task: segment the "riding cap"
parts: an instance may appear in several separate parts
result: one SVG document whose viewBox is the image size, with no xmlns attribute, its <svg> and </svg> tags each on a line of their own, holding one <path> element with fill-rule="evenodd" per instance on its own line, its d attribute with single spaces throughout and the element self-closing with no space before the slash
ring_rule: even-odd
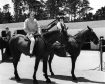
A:
<svg viewBox="0 0 105 84">
<path fill-rule="evenodd" d="M 7 29 L 9 29 L 9 27 L 4 28 Z"/>
<path fill-rule="evenodd" d="M 57 16 L 57 20 L 60 21 L 60 19 L 63 19 L 64 21 L 64 16 Z"/>
</svg>

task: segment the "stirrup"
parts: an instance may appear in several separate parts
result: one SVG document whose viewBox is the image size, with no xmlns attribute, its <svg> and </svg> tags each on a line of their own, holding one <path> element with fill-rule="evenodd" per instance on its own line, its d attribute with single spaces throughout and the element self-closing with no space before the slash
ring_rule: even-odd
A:
<svg viewBox="0 0 105 84">
<path fill-rule="evenodd" d="M 34 52 L 31 50 L 30 53 L 31 54 Z"/>
</svg>

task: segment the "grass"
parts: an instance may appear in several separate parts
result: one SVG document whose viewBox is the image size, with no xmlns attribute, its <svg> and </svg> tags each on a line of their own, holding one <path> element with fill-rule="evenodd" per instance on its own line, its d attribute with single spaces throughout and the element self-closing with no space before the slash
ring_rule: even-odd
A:
<svg viewBox="0 0 105 84">
<path fill-rule="evenodd" d="M 67 23 L 67 26 L 72 29 L 75 29 L 73 28 L 77 29 L 80 28 L 78 29 L 82 28 L 86 28 L 87 26 L 87 25 L 93 28 L 96 28 L 105 27 L 105 20 L 102 20 L 98 21 L 91 21 L 83 22 L 79 22 Z"/>
<path fill-rule="evenodd" d="M 20 22 L 16 23 L 12 23 L 0 24 L 0 29 L 3 29 L 8 26 L 10 28 L 23 28 L 24 24 L 24 22 Z M 40 20 L 39 23 L 39 25 L 46 25 L 50 23 L 50 22 L 54 20 Z"/>
<path fill-rule="evenodd" d="M 81 22 L 74 22 L 66 23 L 67 26 L 72 29 L 75 29 L 78 28 L 76 29 L 81 28 L 85 28 L 87 25 L 93 28 L 105 27 L 105 20 L 101 20 L 99 21 L 95 21 Z M 10 28 L 23 28 L 24 24 L 23 22 L 18 22 L 20 23 L 10 23 L 4 24 L 0 24 L 0 29 L 3 29 L 8 26 Z M 52 21 L 53 21 L 53 19 L 51 20 L 41 20 L 39 21 L 39 25 L 47 25 Z"/>
<path fill-rule="evenodd" d="M 87 22 L 70 22 L 70 23 L 66 23 L 66 25 L 69 27 L 70 31 L 71 29 L 75 29 L 77 31 L 81 29 L 86 28 L 88 24 L 88 26 L 90 26 L 91 28 L 98 28 L 99 29 L 100 28 L 101 32 L 100 31 L 96 31 L 96 32 L 99 32 L 99 35 L 100 33 L 105 34 L 104 31 L 102 31 L 105 26 L 105 20 L 99 20 L 99 21 L 87 21 Z M 19 22 L 19 23 L 7 23 L 7 24 L 0 24 L 0 32 L 5 29 L 6 27 L 9 27 L 11 32 L 13 33 L 14 32 L 14 30 L 17 30 L 17 29 L 23 29 L 24 23 L 23 22 Z M 40 20 L 40 21 L 38 21 L 39 22 L 39 25 L 44 26 L 48 25 L 49 23 L 52 22 L 54 19 L 51 19 L 51 20 Z M 71 34 L 74 33 L 75 31 L 72 30 Z M 55 28 L 52 28 L 52 29 L 55 29 Z M 56 26 L 55 26 L 56 27 Z M 77 29 L 77 30 L 76 29 Z M 105 35 L 104 36 L 105 36 Z"/>
</svg>

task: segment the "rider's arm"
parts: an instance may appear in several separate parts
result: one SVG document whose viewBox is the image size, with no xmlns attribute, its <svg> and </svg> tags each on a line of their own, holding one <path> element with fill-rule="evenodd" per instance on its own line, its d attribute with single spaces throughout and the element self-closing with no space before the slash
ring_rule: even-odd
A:
<svg viewBox="0 0 105 84">
<path fill-rule="evenodd" d="M 41 34 L 41 29 L 42 28 L 38 27 L 38 33 Z"/>
<path fill-rule="evenodd" d="M 59 21 L 57 24 L 57 28 L 59 29 L 63 29 L 61 27 L 61 23 Z"/>
<path fill-rule="evenodd" d="M 41 27 L 39 25 L 37 20 L 35 19 L 37 25 L 38 31 L 37 29 L 38 34 L 41 34 Z"/>
</svg>

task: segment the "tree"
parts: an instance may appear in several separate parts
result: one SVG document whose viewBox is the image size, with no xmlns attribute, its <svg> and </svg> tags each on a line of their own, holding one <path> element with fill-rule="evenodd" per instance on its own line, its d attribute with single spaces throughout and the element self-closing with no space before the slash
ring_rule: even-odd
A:
<svg viewBox="0 0 105 84">
<path fill-rule="evenodd" d="M 38 14 L 39 16 L 40 11 L 39 13 L 38 11 L 42 10 L 43 4 L 43 0 L 39 1 L 35 0 L 12 0 L 12 1 L 14 4 L 14 8 L 16 21 L 19 21 L 25 14 L 24 13 L 25 11 L 30 9 L 34 9 L 34 10 L 37 16 Z"/>
<path fill-rule="evenodd" d="M 62 12 L 66 13 L 65 12 L 69 13 L 73 18 L 74 16 L 74 19 L 79 18 L 80 18 L 80 19 L 84 17 L 89 10 L 93 10 L 92 9 L 89 5 L 89 1 L 87 0 L 47 0 L 46 2 L 43 0 L 38 1 L 36 0 L 12 0 L 14 4 L 15 16 L 17 18 L 18 18 L 20 13 L 21 15 L 23 11 L 24 12 L 26 9 L 25 5 L 26 6 L 27 4 L 28 9 L 33 8 L 35 12 L 37 17 L 39 18 L 37 19 L 41 19 L 43 14 L 47 14 L 45 13 L 43 12 L 47 12 L 47 13 L 48 16 L 49 14 L 50 18 L 54 18 L 59 14 L 57 13 Z"/>
<path fill-rule="evenodd" d="M 84 18 L 83 16 L 83 20 L 86 21 L 92 21 L 94 16 L 93 13 L 90 12 L 86 14 Z"/>
<path fill-rule="evenodd" d="M 89 4 L 88 0 L 65 0 L 64 4 L 65 3 L 64 7 L 65 5 L 66 12 L 67 10 L 69 14 L 73 17 L 75 18 L 73 19 L 80 18 L 81 19 L 88 11 L 92 9 L 89 5 Z"/>
<path fill-rule="evenodd" d="M 96 11 L 95 16 L 97 17 L 95 19 L 101 20 L 105 19 L 105 6 L 103 7 L 102 7 Z"/>
<path fill-rule="evenodd" d="M 9 4 L 5 4 L 3 7 L 3 12 L 2 10 L 1 17 L 2 23 L 10 23 L 12 21 L 12 17 L 10 11 L 9 13 L 9 8 L 10 8 Z"/>
<path fill-rule="evenodd" d="M 63 8 L 65 4 L 66 0 L 48 0 L 46 3 L 47 8 L 49 12 L 51 18 L 53 18 L 57 16 L 59 12 L 61 12 L 60 8 Z"/>
<path fill-rule="evenodd" d="M 56 0 L 49 0 L 46 2 L 47 8 L 51 18 L 55 18 L 54 17 L 56 13 Z"/>
<path fill-rule="evenodd" d="M 5 4 L 3 7 L 4 11 L 7 12 L 9 11 L 10 5 L 9 4 Z"/>
<path fill-rule="evenodd" d="M 12 1 L 14 4 L 14 10 L 15 14 L 14 15 L 16 23 L 17 22 L 19 17 L 20 5 L 22 0 L 12 0 Z"/>
</svg>

